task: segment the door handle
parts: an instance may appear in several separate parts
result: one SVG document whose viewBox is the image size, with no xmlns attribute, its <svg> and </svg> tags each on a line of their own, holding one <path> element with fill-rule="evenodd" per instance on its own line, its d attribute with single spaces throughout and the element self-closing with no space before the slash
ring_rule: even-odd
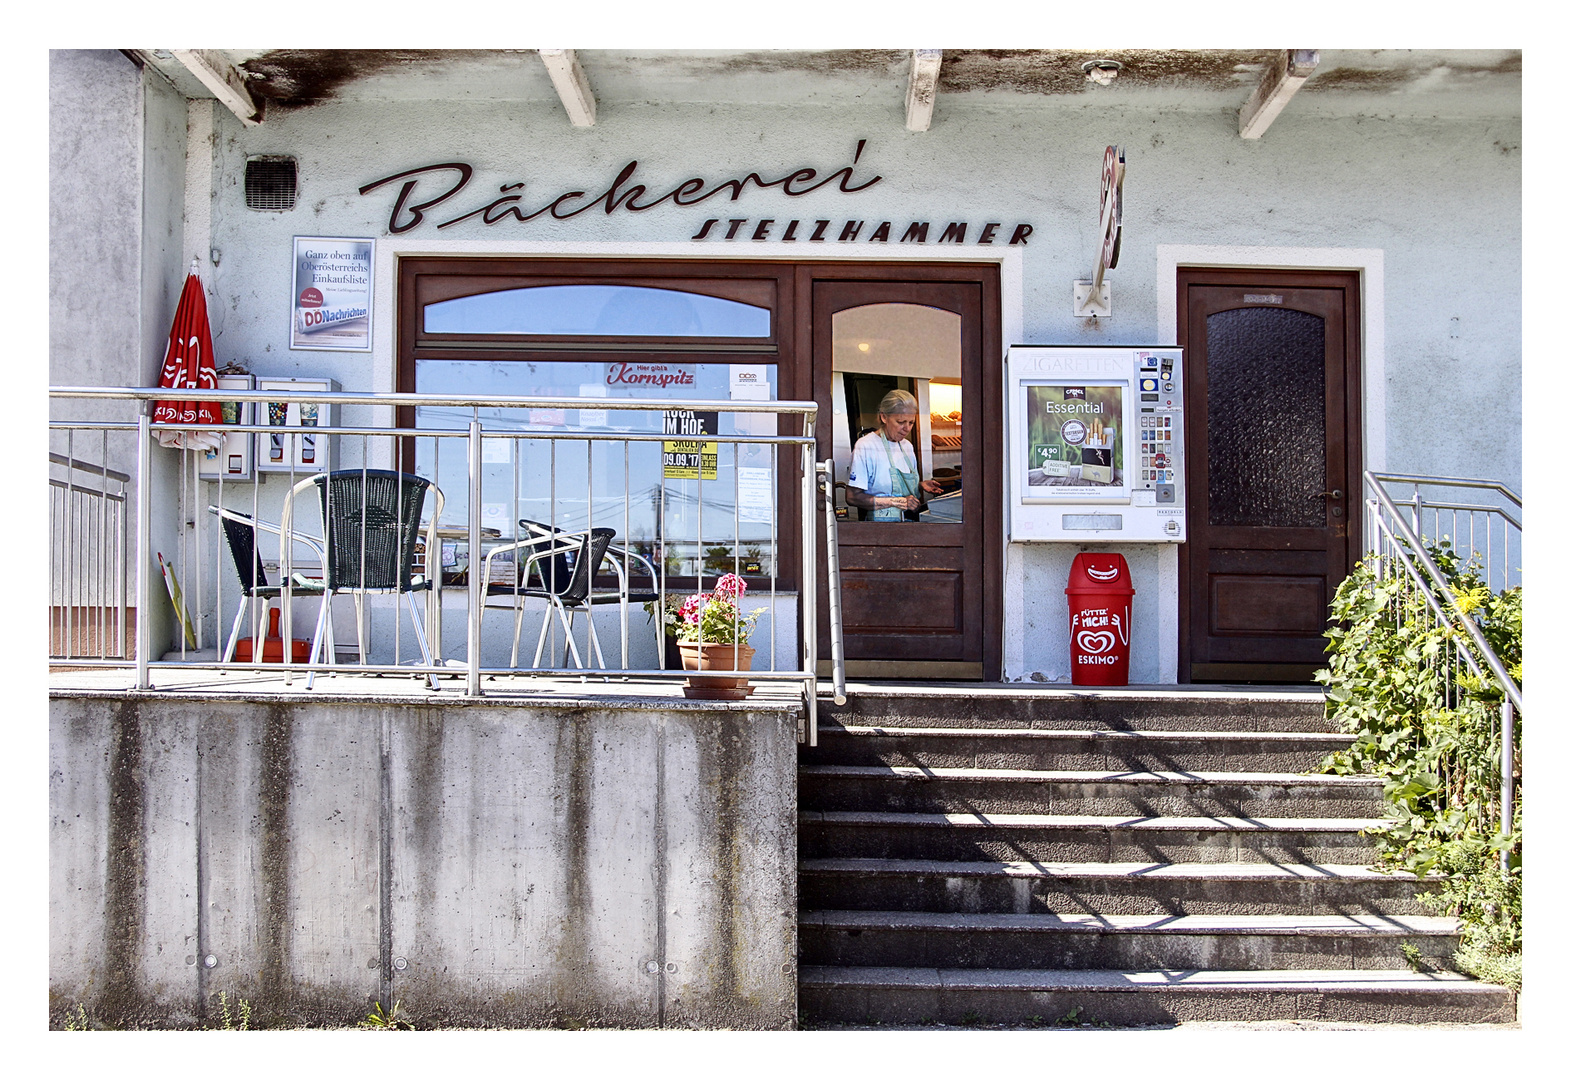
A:
<svg viewBox="0 0 1571 1080">
<path fill-rule="evenodd" d="M 1321 492 L 1318 497 L 1326 498 L 1341 499 L 1343 496 L 1341 489 L 1332 489 L 1334 490 Z"/>
</svg>

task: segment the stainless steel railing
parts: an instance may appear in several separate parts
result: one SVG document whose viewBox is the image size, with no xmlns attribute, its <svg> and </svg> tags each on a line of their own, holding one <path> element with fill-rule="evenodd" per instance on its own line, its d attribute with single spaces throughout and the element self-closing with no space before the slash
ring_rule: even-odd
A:
<svg viewBox="0 0 1571 1080">
<path fill-rule="evenodd" d="M 1515 799 L 1515 724 L 1523 709 L 1522 690 L 1452 589 L 1429 549 L 1445 543 L 1463 566 L 1472 566 L 1492 592 L 1520 585 L 1521 566 L 1513 564 L 1511 551 L 1521 552 L 1521 498 L 1507 486 L 1491 480 L 1366 472 L 1366 531 L 1381 575 L 1393 574 L 1404 587 L 1397 591 L 1392 601 L 1415 606 L 1435 622 L 1463 629 L 1433 662 L 1442 666 L 1442 686 L 1448 698 L 1455 692 L 1457 671 L 1464 666 L 1475 679 L 1493 683 L 1503 695 L 1499 714 L 1501 799 L 1498 823 L 1499 836 L 1506 837 L 1513 832 Z M 1495 495 L 1496 503 L 1461 502 L 1435 495 L 1449 490 L 1483 491 Z M 1392 488 L 1411 488 L 1404 499 Z"/>
<path fill-rule="evenodd" d="M 834 499 L 834 468 L 832 459 L 816 463 L 820 494 L 823 498 L 827 560 L 828 615 L 831 652 L 834 701 L 838 706 L 846 703 L 844 651 L 843 642 L 837 524 Z"/>
<path fill-rule="evenodd" d="M 99 432 L 99 438 L 78 437 L 73 431 L 64 438 L 65 453 L 49 452 L 49 656 L 61 659 L 130 660 L 131 650 L 128 562 L 130 556 L 128 494 L 130 475 L 106 466 L 111 457 L 108 432 Z"/>
<path fill-rule="evenodd" d="M 485 507 L 508 504 L 485 475 L 488 450 L 503 446 L 510 461 L 522 463 L 524 445 L 548 448 L 549 476 L 522 477 L 550 526 L 583 531 L 621 525 L 614 575 L 624 583 L 638 562 L 658 570 L 653 617 L 662 621 L 671 578 L 688 569 L 698 592 L 727 569 L 741 574 L 744 560 L 759 562 L 752 575 L 757 581 L 767 561 L 770 656 L 767 668 L 746 673 L 755 681 L 800 681 L 809 733 L 816 727 L 815 471 L 812 463 L 817 404 L 793 401 L 592 399 L 595 411 L 659 413 L 672 410 L 801 418 L 802 435 L 704 434 L 701 441 L 750 453 L 768 477 L 751 476 L 750 519 L 744 529 L 743 474 L 733 461 L 728 485 L 704 461 L 684 484 L 670 479 L 660 457 L 663 443 L 677 437 L 657 430 L 572 430 L 525 430 L 497 419 L 529 410 L 581 409 L 584 399 L 297 391 L 289 399 L 327 406 L 372 406 L 371 423 L 320 424 L 311 430 L 323 469 L 394 467 L 398 471 L 425 472 L 447 484 L 447 503 L 463 506 L 456 542 L 467 542 L 468 562 L 463 591 L 467 608 L 461 658 L 450 659 L 439 641 L 434 664 L 403 662 L 400 622 L 393 622 L 393 663 L 338 663 L 335 656 L 299 664 L 287 653 L 274 668 L 291 677 L 305 671 L 462 675 L 465 695 L 482 696 L 482 677 L 516 669 L 482 663 L 486 630 L 485 545 L 498 541 L 482 523 Z M 155 471 L 147 402 L 170 396 L 165 390 L 135 388 L 51 387 L 52 412 L 73 401 L 120 402 L 135 418 L 106 422 L 51 418 L 54 437 L 73 441 L 95 432 L 123 432 L 136 439 L 136 473 L 124 475 L 140 508 L 135 541 L 127 544 L 127 561 L 135 568 L 135 608 L 142 614 L 161 601 L 153 534 L 161 531 L 191 602 L 195 645 L 188 646 L 177 632 L 177 653 L 217 667 L 256 670 L 256 662 L 224 664 L 205 650 L 222 648 L 223 628 L 238 599 L 210 505 L 245 511 L 261 520 L 283 494 L 256 468 L 247 481 L 199 478 L 194 451 L 179 451 L 178 470 Z M 795 483 L 800 564 L 798 663 L 779 663 L 782 527 L 780 490 Z M 629 660 L 626 604 L 620 617 L 623 648 L 618 666 L 529 668 L 551 675 L 671 677 L 662 666 L 634 667 Z M 459 408 L 471 414 L 463 426 L 392 427 L 393 408 Z M 150 656 L 149 619 L 137 618 L 137 686 L 150 687 L 150 672 L 173 663 Z M 587 485 L 571 499 L 556 488 L 558 460 L 581 454 L 576 482 Z M 653 507 L 654 533 L 639 540 L 630 534 L 636 499 L 647 495 Z M 607 512 L 595 469 L 615 471 L 620 460 L 620 505 Z M 296 559 L 294 541 L 280 538 L 279 566 L 310 573 L 310 553 Z M 277 402 L 280 392 L 225 390 L 214 395 L 235 402 Z M 281 429 L 267 424 L 224 424 L 224 431 L 263 439 Z M 652 454 L 659 480 L 648 492 L 634 489 L 634 460 L 648 477 Z M 304 602 L 306 595 L 283 577 L 283 608 Z M 314 468 L 291 469 L 275 475 L 292 488 Z M 515 468 L 510 520 L 519 520 L 519 471 Z M 433 574 L 443 553 L 425 551 L 425 571 Z M 550 625 L 552 655 L 556 655 L 556 625 Z M 768 505 L 754 505 L 767 485 Z M 687 533 L 671 525 L 671 518 L 681 517 Z M 72 573 L 63 566 L 57 575 L 63 583 Z"/>
</svg>

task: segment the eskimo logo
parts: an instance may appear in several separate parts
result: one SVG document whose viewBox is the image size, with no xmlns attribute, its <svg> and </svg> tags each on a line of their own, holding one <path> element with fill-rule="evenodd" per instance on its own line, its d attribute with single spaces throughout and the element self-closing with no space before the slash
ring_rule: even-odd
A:
<svg viewBox="0 0 1571 1080">
<path fill-rule="evenodd" d="M 1098 654 L 1106 652 L 1114 647 L 1115 637 L 1111 631 L 1096 631 L 1082 630 L 1077 636 L 1077 642 L 1081 651 L 1088 654 Z"/>
<path fill-rule="evenodd" d="M 1099 569 L 1094 567 L 1086 566 L 1086 573 L 1094 580 L 1104 582 L 1112 581 L 1117 579 L 1119 575 L 1119 569 L 1115 567 L 1107 569 Z"/>
</svg>

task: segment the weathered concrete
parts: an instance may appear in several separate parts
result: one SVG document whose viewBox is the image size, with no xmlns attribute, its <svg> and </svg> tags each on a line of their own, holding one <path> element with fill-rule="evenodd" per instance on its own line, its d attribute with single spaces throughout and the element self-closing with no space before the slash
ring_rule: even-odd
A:
<svg viewBox="0 0 1571 1080">
<path fill-rule="evenodd" d="M 81 1002 L 95 1020 L 115 1026 L 182 1026 L 204 1022 L 221 990 L 251 1002 L 255 1023 L 353 1024 L 377 1001 L 399 1000 L 416 1022 L 466 1025 L 787 1028 L 795 1023 L 795 709 L 779 703 L 706 704 L 607 698 L 603 705 L 434 702 L 427 699 L 247 701 L 208 695 L 153 696 L 57 692 L 51 702 L 51 1012 L 58 1017 Z"/>
</svg>

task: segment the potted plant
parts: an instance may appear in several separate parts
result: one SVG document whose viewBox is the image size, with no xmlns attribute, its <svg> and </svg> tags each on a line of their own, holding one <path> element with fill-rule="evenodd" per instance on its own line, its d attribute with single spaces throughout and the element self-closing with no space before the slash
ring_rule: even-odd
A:
<svg viewBox="0 0 1571 1080">
<path fill-rule="evenodd" d="M 718 580 L 712 592 L 691 595 L 681 602 L 675 617 L 676 635 L 684 669 L 690 671 L 745 671 L 750 669 L 755 650 L 746 644 L 763 608 L 745 614 L 741 609 L 741 601 L 747 586 L 739 576 L 727 573 Z M 752 694 L 752 688 L 746 678 L 715 676 L 689 677 L 684 693 L 687 697 L 738 700 Z"/>
</svg>

